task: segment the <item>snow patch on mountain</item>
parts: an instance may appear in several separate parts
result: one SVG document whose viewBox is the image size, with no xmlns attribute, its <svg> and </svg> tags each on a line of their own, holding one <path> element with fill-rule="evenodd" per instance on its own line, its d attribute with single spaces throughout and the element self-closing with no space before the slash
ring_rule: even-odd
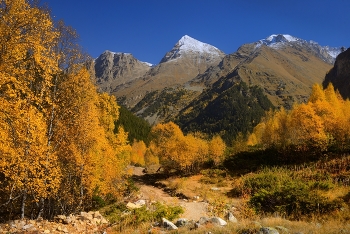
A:
<svg viewBox="0 0 350 234">
<path fill-rule="evenodd" d="M 142 63 L 150 67 L 155 66 L 153 64 L 146 62 L 139 61 Z"/>
<path fill-rule="evenodd" d="M 115 52 L 107 50 L 105 51 L 101 54 L 105 54 L 109 53 L 115 55 L 131 55 L 131 53 L 117 52 Z"/>
</svg>

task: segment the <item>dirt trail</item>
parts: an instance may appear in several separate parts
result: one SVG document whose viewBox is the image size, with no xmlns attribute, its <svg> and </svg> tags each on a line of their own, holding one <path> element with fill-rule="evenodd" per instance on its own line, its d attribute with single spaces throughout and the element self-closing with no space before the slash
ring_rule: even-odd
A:
<svg viewBox="0 0 350 234">
<path fill-rule="evenodd" d="M 184 207 L 185 212 L 180 216 L 189 220 L 193 220 L 197 221 L 201 218 L 199 217 L 208 216 L 207 209 L 208 204 L 205 202 L 189 201 L 185 199 L 181 199 L 177 197 L 172 197 L 162 189 L 145 183 L 140 180 L 136 180 L 135 182 L 138 186 L 140 188 L 139 193 L 140 191 L 140 198 L 149 201 L 159 201 L 164 203 L 168 205 L 178 205 Z M 142 168 L 134 167 L 134 174 L 140 178 L 144 175 Z"/>
</svg>

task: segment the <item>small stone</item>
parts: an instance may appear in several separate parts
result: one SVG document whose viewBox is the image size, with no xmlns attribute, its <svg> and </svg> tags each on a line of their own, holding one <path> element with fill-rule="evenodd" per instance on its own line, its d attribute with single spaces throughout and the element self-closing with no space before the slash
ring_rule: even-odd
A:
<svg viewBox="0 0 350 234">
<path fill-rule="evenodd" d="M 80 216 L 80 220 L 92 220 L 93 216 L 91 215 L 94 213 L 90 212 L 89 213 L 85 212 L 81 212 Z"/>
<path fill-rule="evenodd" d="M 142 199 L 137 201 L 136 200 L 135 205 L 139 205 L 142 206 L 146 205 L 146 201 Z"/>
<path fill-rule="evenodd" d="M 128 202 L 126 206 L 127 208 L 132 209 L 137 209 L 142 207 L 142 205 L 138 205 L 134 203 Z"/>
<path fill-rule="evenodd" d="M 13 226 L 12 227 L 19 229 L 21 229 L 26 225 L 25 221 L 21 220 L 17 221 L 19 222 L 14 222 L 17 223 Z"/>
<path fill-rule="evenodd" d="M 102 216 L 99 211 L 95 211 L 93 217 L 97 219 L 102 219 Z"/>
<path fill-rule="evenodd" d="M 80 214 L 81 216 L 85 216 L 89 213 L 82 211 L 81 211 Z"/>
<path fill-rule="evenodd" d="M 197 221 L 194 225 L 196 230 L 197 229 L 203 227 L 202 224 L 201 224 L 198 222 Z"/>
<path fill-rule="evenodd" d="M 91 223 L 96 224 L 100 224 L 101 220 L 102 219 L 93 218 L 91 221 Z"/>
<path fill-rule="evenodd" d="M 22 228 L 23 230 L 27 230 L 33 227 L 33 224 L 26 224 L 28 225 L 24 225 Z"/>
<path fill-rule="evenodd" d="M 70 224 L 72 221 L 70 217 L 67 217 L 67 218 L 63 220 L 63 224 Z"/>
<path fill-rule="evenodd" d="M 36 225 L 36 220 L 29 220 L 29 223 L 34 225 L 35 223 Z"/>
<path fill-rule="evenodd" d="M 106 220 L 106 219 L 102 217 L 101 222 L 99 223 L 104 224 L 108 224 L 108 220 Z"/>
<path fill-rule="evenodd" d="M 66 218 L 66 216 L 64 215 L 57 215 L 56 217 L 61 220 L 67 219 Z"/>
<path fill-rule="evenodd" d="M 44 230 L 44 232 L 45 234 L 49 234 L 50 232 L 50 230 L 46 230 L 48 229 Z"/>
</svg>

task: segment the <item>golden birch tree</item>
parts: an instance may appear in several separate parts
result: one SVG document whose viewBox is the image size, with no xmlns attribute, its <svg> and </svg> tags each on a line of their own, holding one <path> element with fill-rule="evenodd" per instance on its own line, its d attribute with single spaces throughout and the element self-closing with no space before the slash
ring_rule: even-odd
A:
<svg viewBox="0 0 350 234">
<path fill-rule="evenodd" d="M 45 107 L 50 101 L 50 91 L 52 74 L 57 72 L 56 57 L 53 49 L 57 35 L 48 12 L 32 6 L 26 0 L 15 0 L 11 1 L 1 1 L 0 9 L 0 101 L 2 108 L 0 115 L 1 127 L 0 131 L 7 137 L 1 140 L 6 152 L 0 156 L 2 161 L 0 170 L 3 176 L 1 189 L 6 202 L 0 205 L 5 206 L 17 199 L 21 199 L 20 205 L 22 219 L 26 213 L 25 207 L 29 203 L 38 202 L 40 199 L 55 195 L 60 175 L 56 155 L 52 152 L 47 144 L 47 132 L 45 121 L 47 113 Z"/>
<path fill-rule="evenodd" d="M 219 135 L 216 135 L 210 140 L 209 145 L 209 152 L 210 158 L 214 163 L 216 166 L 223 162 L 225 156 L 224 152 L 225 154 L 226 145 L 222 139 Z"/>
</svg>

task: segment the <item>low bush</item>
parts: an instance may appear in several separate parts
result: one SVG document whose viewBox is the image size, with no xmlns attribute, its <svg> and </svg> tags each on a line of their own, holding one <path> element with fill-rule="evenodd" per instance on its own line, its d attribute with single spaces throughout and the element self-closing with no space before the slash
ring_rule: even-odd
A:
<svg viewBox="0 0 350 234">
<path fill-rule="evenodd" d="M 170 206 L 157 202 L 148 206 L 142 206 L 141 208 L 129 210 L 123 203 L 117 203 L 110 206 L 103 211 L 104 216 L 105 214 L 107 218 L 111 223 L 117 224 L 115 225 L 120 226 L 126 227 L 124 226 L 138 225 L 145 222 L 160 221 L 162 217 L 169 220 L 173 220 L 179 217 L 184 211 L 181 206 Z"/>
<path fill-rule="evenodd" d="M 202 170 L 201 173 L 203 176 L 200 180 L 201 183 L 208 184 L 217 184 L 223 187 L 227 185 L 225 181 L 227 175 L 226 171 L 218 169 L 204 169 L 206 170 Z"/>
<path fill-rule="evenodd" d="M 335 185 L 327 174 L 322 176 L 317 172 L 310 172 L 307 177 L 305 173 L 300 173 L 300 171 L 293 171 L 283 168 L 273 168 L 271 169 L 264 169 L 256 173 L 251 173 L 244 176 L 239 180 L 238 186 L 231 191 L 231 195 L 248 196 L 249 200 L 248 205 L 258 213 L 269 213 L 267 214 L 278 213 L 293 218 L 298 218 L 302 215 L 308 216 L 311 215 L 322 215 L 338 209 L 342 207 L 343 203 L 341 199 L 331 199 L 323 195 L 322 196 L 322 191 L 327 191 L 335 187 Z"/>
<path fill-rule="evenodd" d="M 278 213 L 287 216 L 291 218 L 298 218 L 302 215 L 323 215 L 340 208 L 342 206 L 342 202 L 339 200 L 334 200 L 332 201 L 326 197 L 320 195 L 317 191 L 313 191 L 308 185 L 300 181 L 289 181 L 289 182 L 280 186 L 273 187 L 271 190 L 261 189 L 256 192 L 250 199 L 249 203 L 257 212 L 274 213 Z"/>
</svg>

